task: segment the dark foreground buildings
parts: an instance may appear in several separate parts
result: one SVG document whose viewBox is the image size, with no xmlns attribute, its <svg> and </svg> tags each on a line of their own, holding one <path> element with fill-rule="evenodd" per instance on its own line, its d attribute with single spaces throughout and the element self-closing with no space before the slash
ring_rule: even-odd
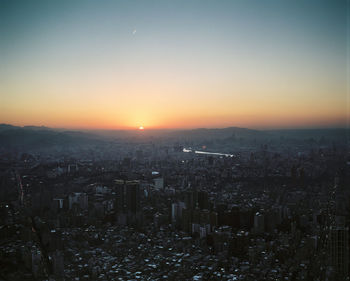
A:
<svg viewBox="0 0 350 281">
<path fill-rule="evenodd" d="M 57 149 L 38 152 L 1 152 L 0 213 L 0 280 L 297 280 L 349 280 L 349 252 L 350 160 L 345 143 L 324 139 L 319 140 L 283 138 L 267 141 L 235 138 L 170 143 L 152 140 L 135 143 L 118 143 L 106 146 L 79 147 L 68 151 Z M 182 147 L 191 146 L 200 150 L 203 145 L 216 152 L 228 152 L 229 156 L 183 152 Z"/>
</svg>

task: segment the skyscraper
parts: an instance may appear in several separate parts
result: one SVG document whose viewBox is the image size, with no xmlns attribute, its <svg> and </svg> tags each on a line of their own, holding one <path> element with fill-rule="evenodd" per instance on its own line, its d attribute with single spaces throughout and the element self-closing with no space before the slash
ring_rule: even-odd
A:
<svg viewBox="0 0 350 281">
<path fill-rule="evenodd" d="M 131 181 L 125 180 L 115 180 L 116 186 L 116 212 L 118 213 L 131 214 L 135 214 L 140 211 L 140 186 L 139 181 L 135 180 Z"/>
<path fill-rule="evenodd" d="M 336 224 L 331 226 L 330 229 L 329 244 L 330 262 L 336 272 L 336 276 L 340 278 L 344 278 L 348 276 L 349 256 L 349 227 L 344 225 L 346 224 L 338 219 Z"/>
</svg>

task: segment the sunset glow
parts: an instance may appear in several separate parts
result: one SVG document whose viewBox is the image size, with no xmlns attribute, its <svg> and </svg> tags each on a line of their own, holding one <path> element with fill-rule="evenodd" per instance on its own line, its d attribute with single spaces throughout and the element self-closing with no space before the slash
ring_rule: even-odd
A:
<svg viewBox="0 0 350 281">
<path fill-rule="evenodd" d="M 305 1 L 305 5 L 299 5 L 293 1 L 268 1 L 264 5 L 259 1 L 224 1 L 202 2 L 192 1 L 155 2 L 103 1 L 99 2 L 79 1 L 33 1 L 7 1 L 2 4 L 0 17 L 2 23 L 0 48 L 2 54 L 0 74 L 0 123 L 8 123 L 16 125 L 41 125 L 53 127 L 76 128 L 131 129 L 137 127 L 139 123 L 148 128 L 183 128 L 235 126 L 257 128 L 345 126 L 347 118 L 346 82 L 346 22 L 345 1 Z"/>
</svg>

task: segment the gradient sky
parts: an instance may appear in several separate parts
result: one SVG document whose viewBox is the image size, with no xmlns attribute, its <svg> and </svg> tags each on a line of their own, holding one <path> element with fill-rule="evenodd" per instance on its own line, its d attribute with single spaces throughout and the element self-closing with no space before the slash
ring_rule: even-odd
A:
<svg viewBox="0 0 350 281">
<path fill-rule="evenodd" d="M 8 123 L 16 125 L 43 125 L 53 127 L 78 128 L 133 128 L 142 125 L 146 128 L 180 128 L 237 126 L 255 128 L 310 127 L 345 126 L 347 117 L 347 53 L 349 49 L 347 42 L 347 18 L 349 14 L 349 1 L 320 0 L 290 1 L 281 0 L 177 1 L 30 1 L 0 0 L 0 123 Z"/>
</svg>

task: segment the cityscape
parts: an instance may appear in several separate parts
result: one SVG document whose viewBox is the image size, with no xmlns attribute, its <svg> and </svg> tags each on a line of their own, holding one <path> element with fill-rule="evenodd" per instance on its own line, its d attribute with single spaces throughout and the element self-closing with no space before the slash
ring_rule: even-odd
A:
<svg viewBox="0 0 350 281">
<path fill-rule="evenodd" d="M 350 83 L 350 0 L 251 1 L 147 0 L 56 1 L 52 0 L 0 0 L 0 281 L 160 280 L 335 281 L 350 280 Z"/>
<path fill-rule="evenodd" d="M 202 129 L 169 133 L 156 137 L 147 137 L 144 131 L 135 131 L 135 135 L 117 139 L 102 136 L 91 139 L 91 134 L 77 136 L 68 132 L 57 132 L 47 128 L 26 128 L 2 125 L 0 133 L 5 149 L 1 149 L 1 264 L 1 279 L 7 280 L 126 280 L 346 280 L 349 272 L 349 218 L 350 204 L 349 183 L 350 161 L 346 139 L 349 130 L 258 131 L 236 128 L 213 130 Z M 35 140 L 40 137 L 44 140 L 38 147 Z M 209 137 L 203 139 L 203 132 Z"/>
</svg>

